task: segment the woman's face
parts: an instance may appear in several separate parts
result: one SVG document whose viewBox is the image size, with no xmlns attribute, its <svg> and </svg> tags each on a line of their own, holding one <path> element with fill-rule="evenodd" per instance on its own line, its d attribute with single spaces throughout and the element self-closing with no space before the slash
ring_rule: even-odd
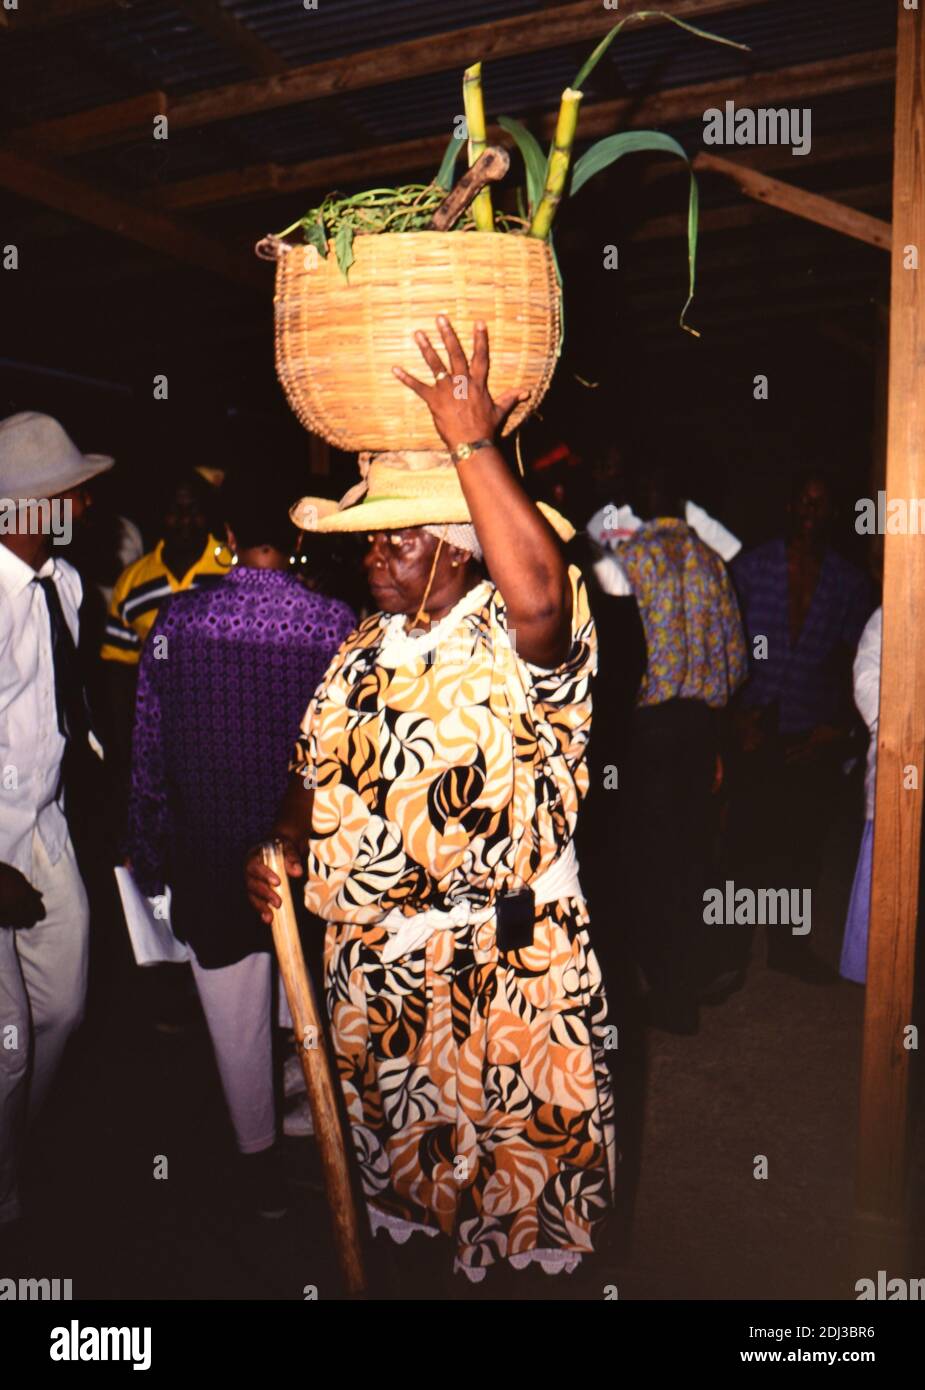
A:
<svg viewBox="0 0 925 1390">
<path fill-rule="evenodd" d="M 424 597 L 438 540 L 420 526 L 372 533 L 369 537 L 370 545 L 364 561 L 369 585 L 376 608 L 388 613 L 416 614 Z M 455 567 L 452 562 L 460 552 L 444 544 L 437 563 L 427 605 L 432 612 L 451 605 L 458 597 L 462 569 L 457 558 Z"/>
</svg>

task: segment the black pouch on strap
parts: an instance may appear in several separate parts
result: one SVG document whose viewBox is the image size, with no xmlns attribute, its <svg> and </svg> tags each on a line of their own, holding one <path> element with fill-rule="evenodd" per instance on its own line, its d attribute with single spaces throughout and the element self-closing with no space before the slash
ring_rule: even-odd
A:
<svg viewBox="0 0 925 1390">
<path fill-rule="evenodd" d="M 496 900 L 496 937 L 498 949 L 503 952 L 522 950 L 532 945 L 533 941 L 535 914 L 535 902 L 533 889 L 525 888 L 516 893 L 507 893 Z"/>
</svg>

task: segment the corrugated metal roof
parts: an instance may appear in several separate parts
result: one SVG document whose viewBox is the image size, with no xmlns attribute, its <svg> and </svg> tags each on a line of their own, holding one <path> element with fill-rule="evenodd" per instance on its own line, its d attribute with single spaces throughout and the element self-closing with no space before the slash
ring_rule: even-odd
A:
<svg viewBox="0 0 925 1390">
<path fill-rule="evenodd" d="M 62 28 L 11 34 L 0 47 L 0 70 L 8 104 L 26 120 L 39 120 L 113 101 L 145 88 L 162 89 L 174 96 L 254 76 L 182 11 L 166 3 L 149 3 L 92 15 Z M 895 37 L 895 6 L 863 0 L 777 0 L 743 10 L 703 18 L 703 26 L 753 46 L 749 56 L 706 42 L 666 24 L 632 26 L 621 34 L 588 85 L 588 97 L 639 89 L 654 78 L 660 88 L 703 81 L 752 68 L 769 68 L 891 45 Z M 305 11 L 292 0 L 234 0 L 224 6 L 293 67 L 536 10 L 536 0 L 476 0 L 462 9 L 436 6 L 429 0 L 321 0 L 317 11 Z M 492 110 L 551 106 L 591 43 L 486 63 L 485 78 Z M 376 137 L 387 142 L 414 128 L 408 108 L 416 110 L 420 132 L 448 127 L 449 105 L 458 105 L 458 73 L 414 79 L 403 102 L 369 92 L 350 95 L 363 119 L 376 119 Z M 266 113 L 260 130 L 269 139 L 286 113 Z M 116 77 L 120 65 L 126 69 L 124 82 Z"/>
<path fill-rule="evenodd" d="M 167 142 L 146 139 L 69 158 L 63 167 L 130 200 L 159 185 L 254 164 L 298 162 L 357 149 L 360 138 L 341 113 L 368 129 L 367 149 L 421 136 L 448 135 L 461 108 L 461 67 L 472 55 L 450 51 L 452 69 L 341 95 L 332 103 L 306 103 L 221 121 L 196 130 L 173 130 Z M 8 125 L 41 120 L 113 102 L 147 90 L 164 89 L 173 97 L 252 77 L 253 71 L 169 0 L 139 0 L 54 28 L 9 33 L 0 40 L 0 102 Z M 667 24 L 632 27 L 621 35 L 586 87 L 588 105 L 625 94 L 666 89 L 889 47 L 895 40 L 896 6 L 886 0 L 764 0 L 749 7 L 699 19 L 703 26 L 752 45 L 747 55 L 694 38 Z M 224 0 L 224 7 L 293 67 L 534 11 L 540 0 L 477 0 L 463 7 L 438 5 L 429 0 L 319 0 L 318 11 L 305 11 L 300 0 Z M 589 41 L 485 62 L 484 83 L 489 118 L 503 113 L 529 120 L 555 109 L 559 95 L 593 45 Z M 5 226 L 19 218 L 36 230 L 33 265 L 44 259 L 51 274 L 73 278 L 72 297 L 81 295 L 81 270 L 98 263 L 144 262 L 150 254 L 64 217 L 46 216 L 27 201 L 0 194 Z M 888 138 L 892 95 L 889 85 L 812 97 L 813 135 L 883 132 Z M 322 190 L 183 215 L 224 243 L 238 245 L 304 209 Z M 151 252 L 151 284 L 136 285 L 139 317 L 155 311 L 168 319 L 192 288 L 221 304 L 238 302 L 216 277 L 203 277 Z M 889 185 L 889 158 L 819 164 L 795 158 L 778 176 L 804 186 L 839 193 L 850 187 Z M 628 161 L 582 195 L 588 202 L 562 218 L 563 243 L 612 209 L 617 223 L 637 208 L 620 206 L 624 192 L 635 187 Z M 789 236 L 825 236 L 780 215 L 780 230 L 710 233 L 709 245 L 768 246 L 768 263 Z M 818 242 L 840 262 L 832 277 L 889 263 L 859 244 L 832 235 Z M 667 179 L 646 184 L 644 216 L 683 212 L 684 184 Z M 715 178 L 702 180 L 704 209 L 737 201 L 739 194 Z M 668 127 L 691 152 L 702 145 L 702 120 L 687 118 Z M 634 261 L 656 265 L 662 251 L 638 243 Z M 683 247 L 679 248 L 677 273 L 683 280 Z"/>
</svg>

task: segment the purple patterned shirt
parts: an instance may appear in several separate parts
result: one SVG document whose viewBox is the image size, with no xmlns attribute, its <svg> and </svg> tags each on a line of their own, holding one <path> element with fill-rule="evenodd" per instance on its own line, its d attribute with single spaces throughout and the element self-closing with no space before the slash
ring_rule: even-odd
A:
<svg viewBox="0 0 925 1390">
<path fill-rule="evenodd" d="M 248 905 L 243 888 L 243 858 L 246 850 L 269 832 L 286 786 L 289 760 L 307 705 L 336 651 L 356 626 L 355 614 L 341 601 L 311 592 L 287 572 L 240 567 L 212 588 L 176 595 L 161 610 L 145 644 L 140 667 L 134 730 L 127 852 L 140 888 L 153 896 L 168 882 L 172 890 L 171 920 L 176 936 L 190 943 L 204 968 L 219 968 L 270 945 L 269 933 Z"/>
</svg>

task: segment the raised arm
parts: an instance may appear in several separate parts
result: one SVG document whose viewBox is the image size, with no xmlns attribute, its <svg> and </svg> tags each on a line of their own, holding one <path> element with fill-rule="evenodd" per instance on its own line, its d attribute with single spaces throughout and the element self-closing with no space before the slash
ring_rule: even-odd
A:
<svg viewBox="0 0 925 1390">
<path fill-rule="evenodd" d="M 480 443 L 480 448 L 461 461 L 453 457 L 489 573 L 506 603 L 509 627 L 516 630 L 516 648 L 523 659 L 543 667 L 556 667 L 568 654 L 571 617 L 571 585 L 557 536 L 506 464 L 494 440 L 504 420 L 525 393 L 510 392 L 495 403 L 488 392 L 489 346 L 486 324 L 476 323 L 471 364 L 466 357 L 450 321 L 442 315 L 436 322 L 449 360 L 446 366 L 423 331 L 414 335 L 422 354 L 435 379 L 432 386 L 420 381 L 398 366 L 393 373 L 425 401 L 431 411 L 435 426 L 451 454 L 461 445 Z"/>
</svg>

